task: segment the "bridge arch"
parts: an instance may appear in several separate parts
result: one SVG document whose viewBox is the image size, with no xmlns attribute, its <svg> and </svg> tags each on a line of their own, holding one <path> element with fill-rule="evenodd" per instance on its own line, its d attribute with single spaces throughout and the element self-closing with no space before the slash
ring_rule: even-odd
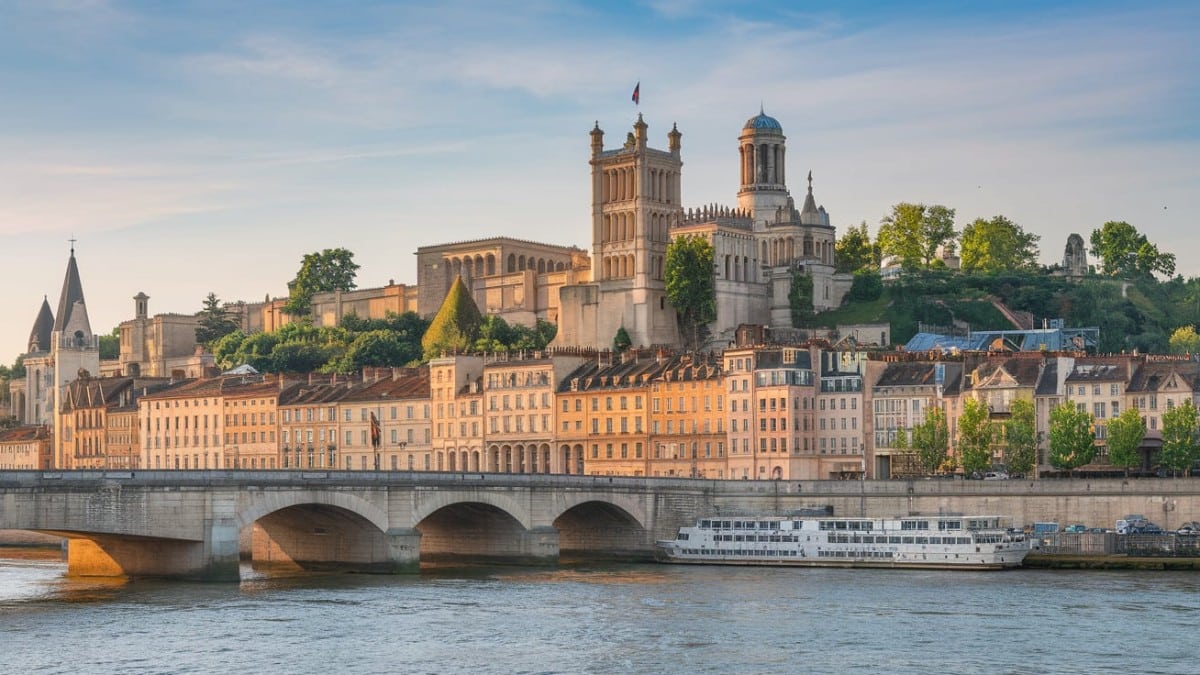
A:
<svg viewBox="0 0 1200 675">
<path fill-rule="evenodd" d="M 336 507 L 354 514 L 371 523 L 382 532 L 389 530 L 389 520 L 386 510 L 361 497 L 340 491 L 256 491 L 242 493 L 249 496 L 250 503 L 238 509 L 237 517 L 239 529 L 251 525 L 264 517 L 281 510 L 297 506 L 316 505 Z"/>
<path fill-rule="evenodd" d="M 477 504 L 484 504 L 506 514 L 527 530 L 535 526 L 528 509 L 517 500 L 506 495 L 485 491 L 470 492 L 469 496 L 456 492 L 431 491 L 420 493 L 420 502 L 414 509 L 408 527 L 415 527 L 440 510 L 458 505 Z"/>
</svg>

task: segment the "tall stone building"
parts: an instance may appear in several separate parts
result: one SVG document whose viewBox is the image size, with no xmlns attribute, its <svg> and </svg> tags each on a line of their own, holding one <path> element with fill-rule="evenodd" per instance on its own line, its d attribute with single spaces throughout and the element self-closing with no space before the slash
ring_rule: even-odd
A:
<svg viewBox="0 0 1200 675">
<path fill-rule="evenodd" d="M 622 147 L 606 150 L 598 123 L 591 132 L 593 279 L 561 288 L 558 346 L 603 348 L 609 346 L 618 329 L 625 328 L 634 346 L 677 345 L 679 340 L 675 309 L 667 302 L 664 272 L 667 245 L 680 236 L 700 236 L 714 248 L 714 283 L 717 317 L 709 328 L 709 347 L 730 343 L 738 326 L 749 323 L 789 329 L 793 322 L 788 298 L 794 274 L 811 277 L 815 310 L 839 307 L 852 282 L 851 274 L 836 274 L 834 252 L 836 233 L 826 210 L 814 200 L 811 171 L 804 203 L 798 210 L 786 184 L 786 138 L 778 121 L 762 112 L 746 121 L 739 138 L 739 186 L 737 207 L 711 204 L 684 210 L 681 193 L 681 134 L 674 126 L 668 135 L 667 151 L 647 147 L 647 126 L 640 114 Z"/>
<path fill-rule="evenodd" d="M 621 148 L 604 150 L 604 133 L 597 123 L 591 132 L 592 230 L 592 282 L 565 286 L 560 291 L 559 333 L 555 341 L 562 346 L 608 347 L 620 328 L 626 329 L 634 345 L 674 345 L 680 341 L 675 311 L 667 302 L 664 269 L 670 227 L 680 221 L 681 134 L 674 126 L 668 134 L 668 151 L 648 147 L 647 125 L 640 115 Z"/>
</svg>

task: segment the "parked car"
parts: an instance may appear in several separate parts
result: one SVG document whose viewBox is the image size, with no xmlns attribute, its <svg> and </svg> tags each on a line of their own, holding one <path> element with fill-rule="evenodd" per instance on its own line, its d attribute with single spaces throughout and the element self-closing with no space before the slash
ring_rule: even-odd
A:
<svg viewBox="0 0 1200 675">
<path fill-rule="evenodd" d="M 1184 535 L 1200 535 L 1200 522 L 1194 521 L 1190 521 L 1180 526 L 1176 531 L 1177 534 Z"/>
<path fill-rule="evenodd" d="M 1000 471 L 1001 472 L 988 472 L 983 475 L 983 480 L 1005 480 L 1009 478 L 1008 474 L 1004 472 Z"/>
<path fill-rule="evenodd" d="M 1071 524 L 1064 528 L 1063 532 L 1068 533 L 1083 533 L 1088 531 L 1087 527 L 1082 524 Z"/>
</svg>

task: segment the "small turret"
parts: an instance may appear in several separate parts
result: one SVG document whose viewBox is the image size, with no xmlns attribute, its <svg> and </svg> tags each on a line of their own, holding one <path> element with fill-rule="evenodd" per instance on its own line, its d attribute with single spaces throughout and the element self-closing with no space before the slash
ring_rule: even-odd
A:
<svg viewBox="0 0 1200 675">
<path fill-rule="evenodd" d="M 603 150 L 603 139 L 604 133 L 598 125 L 598 119 L 590 133 L 591 139 L 591 150 L 593 158 L 598 157 Z"/>
<path fill-rule="evenodd" d="M 670 152 L 675 155 L 679 155 L 681 148 L 681 133 L 677 130 L 677 126 L 674 122 L 672 129 L 668 134 L 668 147 Z"/>
</svg>

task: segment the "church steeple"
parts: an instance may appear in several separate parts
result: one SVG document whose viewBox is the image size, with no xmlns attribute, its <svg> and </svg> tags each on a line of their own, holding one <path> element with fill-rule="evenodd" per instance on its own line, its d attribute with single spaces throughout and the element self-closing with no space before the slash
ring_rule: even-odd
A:
<svg viewBox="0 0 1200 675">
<path fill-rule="evenodd" d="M 54 327 L 54 320 L 47 297 L 45 296 L 31 332 L 28 345 L 28 353 L 35 353 L 50 350 L 52 332 Z"/>
<path fill-rule="evenodd" d="M 74 253 L 74 240 L 72 240 L 70 256 L 58 305 L 54 318 L 53 333 L 62 333 L 71 327 L 71 333 L 77 330 L 82 331 L 86 337 L 91 335 L 90 324 L 87 316 L 82 285 Z"/>
</svg>

